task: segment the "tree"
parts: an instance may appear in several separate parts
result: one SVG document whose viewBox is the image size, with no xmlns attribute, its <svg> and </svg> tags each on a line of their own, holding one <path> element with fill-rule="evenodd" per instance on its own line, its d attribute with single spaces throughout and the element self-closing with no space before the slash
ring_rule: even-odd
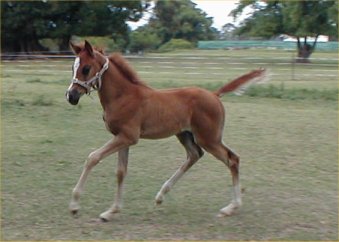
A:
<svg viewBox="0 0 339 242">
<path fill-rule="evenodd" d="M 320 34 L 332 35 L 337 36 L 338 34 L 338 1 L 330 0 L 306 1 L 307 0 L 295 1 L 271 0 L 262 1 L 254 0 L 241 0 L 236 9 L 231 12 L 231 13 L 235 18 L 241 14 L 246 6 L 250 6 L 255 10 L 250 17 L 244 20 L 241 26 L 238 30 L 238 34 L 246 34 L 249 36 L 258 36 L 266 38 L 274 37 L 272 36 L 283 33 L 297 37 L 297 42 L 298 60 L 304 62 L 308 62 L 308 59 L 314 51 L 316 47 L 317 39 Z M 315 37 L 314 43 L 309 43 L 306 38 L 309 36 Z"/>
<path fill-rule="evenodd" d="M 161 43 L 161 39 L 159 37 L 156 32 L 155 32 L 150 28 L 148 28 L 144 26 L 142 26 L 137 29 L 130 34 L 130 42 L 129 47 L 132 52 L 137 52 L 147 50 L 153 50 L 157 48 L 158 48 Z"/>
<path fill-rule="evenodd" d="M 189 0 L 173 0 L 171 1 L 157 1 L 154 10 L 154 16 L 150 20 L 149 27 L 156 29 L 156 31 L 161 38 L 163 43 L 165 43 L 172 39 L 183 39 L 187 40 L 191 42 L 196 42 L 199 40 L 206 40 L 215 38 L 216 30 L 212 27 L 213 21 L 211 17 L 207 17 L 207 14 L 200 9 L 196 8 L 196 4 Z"/>
<path fill-rule="evenodd" d="M 103 1 L 5 1 L 1 1 L 1 46 L 3 50 L 10 51 L 20 51 L 24 52 L 44 49 L 39 43 L 39 39 L 46 38 L 60 39 L 60 49 L 68 49 L 68 43 L 72 35 L 86 35 L 105 36 L 109 35 L 113 38 L 127 38 L 129 29 L 125 21 L 137 21 L 142 17 L 143 11 L 149 7 L 148 0 L 119 1 L 111 1 L 107 0 Z"/>
<path fill-rule="evenodd" d="M 40 38 L 47 35 L 48 29 L 48 23 L 44 19 L 49 10 L 48 4 L 41 2 L 36 2 L 32 3 L 26 2 L 7 2 L 1 1 L 1 44 L 2 50 L 17 51 L 24 51 L 43 50 L 43 48 L 40 44 L 38 40 Z"/>
<path fill-rule="evenodd" d="M 220 34 L 219 38 L 225 40 L 231 40 L 235 38 L 234 31 L 236 30 L 236 26 L 235 25 L 231 23 L 226 23 L 228 24 L 225 24 L 222 28 L 220 32 Z"/>
</svg>

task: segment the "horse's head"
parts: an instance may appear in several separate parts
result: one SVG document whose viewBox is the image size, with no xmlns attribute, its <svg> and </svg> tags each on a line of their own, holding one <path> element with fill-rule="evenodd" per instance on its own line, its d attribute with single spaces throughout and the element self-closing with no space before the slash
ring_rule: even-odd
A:
<svg viewBox="0 0 339 242">
<path fill-rule="evenodd" d="M 80 97 L 84 94 L 88 94 L 94 89 L 100 89 L 101 85 L 101 78 L 104 73 L 108 68 L 109 60 L 100 53 L 92 48 L 91 44 L 85 40 L 85 45 L 81 46 L 76 45 L 70 42 L 70 46 L 77 57 L 76 58 L 73 65 L 73 75 L 71 83 L 66 93 L 66 98 L 72 105 L 76 105 L 79 101 Z"/>
</svg>

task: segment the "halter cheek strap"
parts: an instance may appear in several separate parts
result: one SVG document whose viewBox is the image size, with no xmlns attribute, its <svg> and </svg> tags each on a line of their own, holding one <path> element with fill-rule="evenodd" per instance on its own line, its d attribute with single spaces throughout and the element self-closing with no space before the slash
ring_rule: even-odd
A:
<svg viewBox="0 0 339 242">
<path fill-rule="evenodd" d="M 109 66 L 109 60 L 106 56 L 106 61 L 101 70 L 94 75 L 90 80 L 86 81 L 81 81 L 75 77 L 76 75 L 76 73 L 75 73 L 73 78 L 71 82 L 73 83 L 71 84 L 77 84 L 86 89 L 86 93 L 89 95 L 93 90 L 100 90 L 102 82 L 102 76 Z"/>
</svg>

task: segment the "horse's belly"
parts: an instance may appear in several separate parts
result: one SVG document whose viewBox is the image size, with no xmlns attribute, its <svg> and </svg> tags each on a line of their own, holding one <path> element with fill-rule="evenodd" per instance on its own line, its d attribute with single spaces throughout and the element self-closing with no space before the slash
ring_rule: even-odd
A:
<svg viewBox="0 0 339 242">
<path fill-rule="evenodd" d="M 140 138 L 145 139 L 160 139 L 169 137 L 175 134 L 176 133 L 168 132 L 142 132 L 140 136 Z"/>
<path fill-rule="evenodd" d="M 185 130 L 189 129 L 188 125 L 187 125 L 180 123 L 171 123 L 171 121 L 165 121 L 167 122 L 163 122 L 156 124 L 158 125 L 145 126 L 141 128 L 140 138 L 151 139 L 155 139 L 166 138 L 177 134 Z"/>
</svg>

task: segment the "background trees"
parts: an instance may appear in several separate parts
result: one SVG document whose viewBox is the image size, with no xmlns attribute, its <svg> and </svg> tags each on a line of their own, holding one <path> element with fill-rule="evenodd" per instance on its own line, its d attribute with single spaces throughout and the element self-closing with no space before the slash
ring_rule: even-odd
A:
<svg viewBox="0 0 339 242">
<path fill-rule="evenodd" d="M 230 23 L 226 23 L 220 32 L 212 27 L 213 19 L 200 9 L 190 0 L 145 0 L 113 1 L 109 0 L 95 1 L 58 1 L 42 0 L 40 1 L 1 1 L 1 46 L 3 51 L 26 52 L 43 50 L 42 40 L 51 39 L 58 46 L 57 50 L 69 50 L 68 43 L 72 36 L 103 36 L 110 40 L 110 46 L 136 51 L 157 49 L 161 46 L 171 41 L 170 46 L 185 42 L 175 41 L 179 39 L 190 42 L 194 46 L 199 40 L 227 39 L 225 40 L 235 39 L 239 36 L 244 39 L 254 37 L 264 39 L 269 39 L 281 34 L 296 36 L 296 43 L 299 59 L 305 61 L 312 53 L 316 47 L 317 38 L 320 34 L 333 36 L 337 39 L 338 31 L 338 1 L 332 0 L 320 0 L 316 1 L 308 0 L 293 1 L 273 0 L 241 0 L 236 8 L 230 13 L 236 18 L 242 13 L 246 7 L 250 7 L 254 10 L 251 15 L 242 22 L 240 26 L 236 26 Z M 137 21 L 152 7 L 150 21 L 145 25 L 133 31 L 128 27 L 127 21 Z M 310 41 L 309 36 L 315 37 L 315 41 Z"/>
<path fill-rule="evenodd" d="M 42 2 L 36 2 L 32 3 L 26 2 L 1 2 L 1 17 L 2 15 L 1 24 L 1 44 L 2 50 L 18 51 L 23 50 L 29 51 L 39 49 L 43 49 L 38 40 L 43 36 L 47 36 L 49 27 L 52 25 L 45 21 L 45 17 L 49 10 L 49 6 Z"/>
<path fill-rule="evenodd" d="M 204 12 L 196 8 L 194 3 L 189 0 L 173 1 L 159 1 L 155 2 L 153 16 L 147 25 L 130 34 L 130 29 L 125 21 L 138 21 L 143 15 L 144 11 L 148 9 L 150 5 L 148 0 L 118 1 L 104 1 L 1 1 L 1 14 L 2 18 L 1 25 L 2 34 L 1 39 L 1 46 L 3 51 L 25 52 L 45 50 L 39 40 L 49 38 L 56 40 L 60 50 L 68 50 L 68 44 L 72 35 L 85 36 L 108 36 L 116 42 L 123 43 L 125 48 L 129 43 L 132 50 L 147 49 L 156 48 L 172 39 L 184 39 L 194 43 L 200 40 L 213 39 L 217 31 L 211 27 L 213 22 Z"/>
<path fill-rule="evenodd" d="M 9 51 L 24 52 L 44 49 L 39 42 L 40 39 L 47 38 L 57 39 L 61 50 L 69 49 L 68 43 L 72 35 L 90 35 L 103 36 L 108 35 L 113 38 L 128 38 L 128 28 L 126 21 L 138 21 L 142 16 L 143 12 L 149 5 L 147 1 L 133 0 L 135 1 L 31 1 L 1 1 L 1 15 L 2 19 L 1 24 L 1 44 L 2 50 Z"/>
<path fill-rule="evenodd" d="M 216 30 L 212 28 L 213 21 L 211 17 L 207 17 L 207 14 L 200 9 L 196 8 L 196 4 L 189 0 L 182 0 L 180 1 L 157 1 L 154 10 L 154 17 L 150 21 L 150 25 L 155 27 L 158 33 L 162 38 L 163 43 L 167 42 L 172 39 L 183 39 L 187 40 L 191 42 L 195 42 L 199 40 L 206 40 L 215 38 L 214 34 Z"/>
<path fill-rule="evenodd" d="M 212 17 L 207 17 L 206 13 L 196 7 L 196 4 L 189 0 L 179 0 L 173 1 L 156 1 L 153 11 L 153 15 L 150 19 L 147 25 L 139 28 L 132 34 L 132 49 L 146 47 L 145 39 L 149 39 L 154 42 L 148 43 L 147 48 L 152 49 L 156 48 L 168 42 L 173 39 L 181 39 L 186 40 L 194 44 L 199 40 L 208 40 L 215 39 L 217 35 L 217 30 L 212 27 L 213 21 Z M 133 38 L 134 37 L 139 37 L 143 35 L 143 38 Z"/>
<path fill-rule="evenodd" d="M 147 26 L 142 26 L 137 29 L 137 30 L 132 32 L 130 36 L 130 43 L 129 47 L 132 52 L 136 52 L 146 50 L 153 50 L 159 47 L 162 41 L 155 30 Z"/>
<path fill-rule="evenodd" d="M 317 37 L 321 34 L 336 36 L 338 35 L 338 1 L 327 0 L 309 1 L 298 1 L 268 0 L 267 1 L 247 0 L 241 0 L 237 8 L 233 10 L 231 14 L 236 18 L 240 14 L 243 12 L 244 8 L 248 6 L 252 7 L 254 11 L 251 16 L 244 20 L 237 33 L 241 35 L 253 36 L 267 38 L 283 33 L 297 37 L 297 44 L 298 56 L 301 61 L 307 61 L 307 59 L 312 53 L 316 47 Z M 316 37 L 314 41 L 310 43 L 307 39 L 308 36 Z"/>
</svg>

